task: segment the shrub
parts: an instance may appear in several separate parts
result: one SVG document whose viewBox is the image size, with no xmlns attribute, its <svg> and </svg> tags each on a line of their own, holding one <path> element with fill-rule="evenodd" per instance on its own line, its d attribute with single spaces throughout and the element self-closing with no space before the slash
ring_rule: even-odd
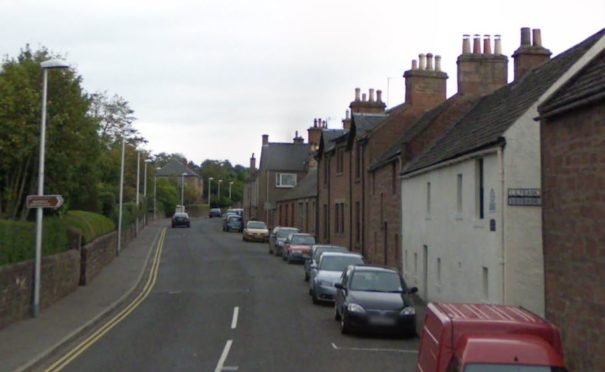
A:
<svg viewBox="0 0 605 372">
<path fill-rule="evenodd" d="M 10 264 L 35 258 L 34 257 L 35 245 L 35 223 L 7 220 L 0 220 L 0 265 Z M 67 223 L 58 217 L 44 218 L 43 231 L 42 255 L 50 255 L 68 250 Z"/>
<path fill-rule="evenodd" d="M 112 220 L 100 214 L 84 211 L 70 211 L 63 217 L 68 226 L 78 230 L 82 236 L 83 241 L 82 244 L 88 243 L 103 235 L 115 230 L 116 226 Z"/>
</svg>

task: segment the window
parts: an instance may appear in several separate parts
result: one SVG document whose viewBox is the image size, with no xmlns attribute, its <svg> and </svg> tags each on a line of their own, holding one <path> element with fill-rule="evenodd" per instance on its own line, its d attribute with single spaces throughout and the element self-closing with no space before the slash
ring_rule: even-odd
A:
<svg viewBox="0 0 605 372">
<path fill-rule="evenodd" d="M 394 161 L 392 164 L 391 174 L 392 172 L 392 192 L 394 195 L 397 194 L 397 171 L 396 163 Z"/>
<path fill-rule="evenodd" d="M 281 188 L 292 188 L 296 186 L 297 176 L 296 174 L 292 173 L 277 173 L 276 176 L 276 187 Z"/>
<path fill-rule="evenodd" d="M 458 173 L 457 178 L 457 214 L 460 215 L 462 214 L 463 196 L 462 192 L 463 180 L 463 175 Z"/>
<path fill-rule="evenodd" d="M 339 222 L 340 215 L 339 210 L 340 204 L 336 203 L 335 206 L 334 216 L 335 220 L 334 223 L 335 233 L 339 233 L 340 220 Z"/>
<path fill-rule="evenodd" d="M 338 234 L 344 233 L 344 203 L 336 203 L 335 206 L 335 233 L 340 233 Z"/>
<path fill-rule="evenodd" d="M 484 165 L 483 158 L 476 160 L 476 216 L 479 220 L 484 218 Z"/>
<path fill-rule="evenodd" d="M 344 164 L 343 166 L 344 160 L 344 150 L 343 148 L 339 148 L 336 152 L 336 160 L 337 164 L 336 165 L 336 172 L 338 173 L 342 173 L 344 168 Z"/>
<path fill-rule="evenodd" d="M 357 144 L 356 147 L 355 162 L 356 160 L 355 167 L 355 176 L 357 180 L 361 177 L 362 159 L 362 149 L 361 145 Z"/>
<path fill-rule="evenodd" d="M 427 182 L 426 189 L 426 213 L 427 217 L 430 217 L 431 211 L 431 183 L 429 182 Z"/>
<path fill-rule="evenodd" d="M 381 224 L 384 220 L 385 222 L 384 213 L 384 194 L 382 193 L 380 193 L 380 220 Z"/>
<path fill-rule="evenodd" d="M 327 186 L 328 182 L 329 172 L 329 159 L 327 155 L 323 157 L 323 183 L 324 187 Z"/>
</svg>

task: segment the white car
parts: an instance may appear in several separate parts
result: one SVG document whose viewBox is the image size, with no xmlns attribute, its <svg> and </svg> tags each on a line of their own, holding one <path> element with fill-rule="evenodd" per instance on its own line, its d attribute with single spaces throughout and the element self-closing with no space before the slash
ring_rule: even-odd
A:
<svg viewBox="0 0 605 372">
<path fill-rule="evenodd" d="M 245 229 L 244 227 L 242 239 L 245 241 L 258 241 L 267 242 L 269 238 L 269 231 L 265 223 L 261 221 L 247 221 Z"/>
</svg>

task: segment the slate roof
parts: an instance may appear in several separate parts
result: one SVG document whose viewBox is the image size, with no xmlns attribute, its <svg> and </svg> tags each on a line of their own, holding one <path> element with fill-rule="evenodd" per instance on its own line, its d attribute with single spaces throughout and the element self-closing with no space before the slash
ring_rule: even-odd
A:
<svg viewBox="0 0 605 372">
<path fill-rule="evenodd" d="M 322 129 L 322 135 L 320 147 L 319 151 L 320 157 L 323 152 L 328 152 L 332 150 L 335 146 L 335 140 L 340 137 L 348 133 L 350 131 L 343 129 Z"/>
<path fill-rule="evenodd" d="M 548 62 L 527 72 L 519 81 L 509 84 L 482 98 L 479 103 L 431 148 L 409 164 L 402 173 L 407 174 L 456 157 L 501 143 L 504 132 L 565 72 L 601 37 L 605 30 L 603 30 L 579 44 L 562 53 Z"/>
<path fill-rule="evenodd" d="M 309 156 L 310 145 L 305 143 L 269 143 L 268 145 L 262 147 L 261 158 L 259 166 L 259 169 L 266 170 L 303 171 L 305 170 L 305 163 Z"/>
<path fill-rule="evenodd" d="M 605 99 L 605 50 L 596 55 L 588 64 L 557 91 L 546 101 L 538 108 L 541 116 L 548 116 L 574 108 L 581 105 L 586 104 L 596 99 Z"/>
<path fill-rule="evenodd" d="M 379 114 L 359 113 L 352 114 L 352 119 L 351 126 L 355 125 L 355 136 L 363 136 L 373 129 L 375 127 L 383 120 L 389 116 L 383 113 Z"/>
<path fill-rule="evenodd" d="M 284 201 L 300 199 L 315 197 L 317 196 L 317 168 L 310 170 L 304 178 L 298 183 L 296 187 L 287 192 L 279 201 Z"/>
<path fill-rule="evenodd" d="M 157 171 L 156 175 L 159 177 L 176 177 L 176 176 L 180 177 L 183 173 L 187 173 L 186 177 L 201 177 L 197 173 L 192 170 L 187 166 L 179 161 L 174 159 L 169 159 L 166 165 L 162 167 Z"/>
</svg>

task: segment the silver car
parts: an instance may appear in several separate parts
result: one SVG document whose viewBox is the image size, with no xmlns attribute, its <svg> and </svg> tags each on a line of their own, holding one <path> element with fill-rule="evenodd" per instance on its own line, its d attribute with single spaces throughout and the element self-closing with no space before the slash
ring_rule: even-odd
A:
<svg viewBox="0 0 605 372">
<path fill-rule="evenodd" d="M 341 252 L 346 253 L 350 251 L 346 248 L 341 246 L 316 244 L 312 246 L 311 257 L 304 262 L 304 281 L 308 282 L 310 277 L 311 266 L 317 267 L 321 255 L 325 252 Z"/>
<path fill-rule="evenodd" d="M 312 297 L 313 304 L 317 304 L 323 301 L 334 301 L 336 291 L 335 284 L 340 282 L 342 273 L 349 265 L 365 264 L 363 258 L 360 254 L 351 253 L 329 252 L 325 252 L 320 256 L 319 264 L 312 268 L 310 274 L 311 276 L 309 281 L 310 285 L 309 292 Z"/>
</svg>

